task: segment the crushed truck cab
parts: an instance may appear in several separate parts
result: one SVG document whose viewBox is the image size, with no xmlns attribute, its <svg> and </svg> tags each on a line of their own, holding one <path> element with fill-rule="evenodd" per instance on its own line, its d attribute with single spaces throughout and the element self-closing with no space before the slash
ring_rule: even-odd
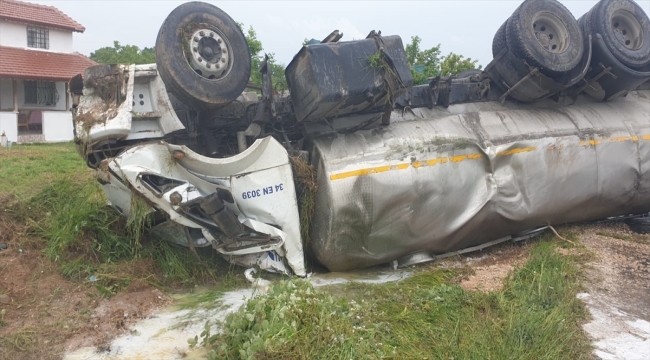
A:
<svg viewBox="0 0 650 360">
<path fill-rule="evenodd" d="M 104 185 L 106 193 L 121 199 L 121 211 L 128 212 L 130 207 L 129 195 L 141 196 L 150 205 L 164 214 L 167 220 L 154 226 L 169 231 L 172 226 L 182 227 L 184 231 L 178 232 L 177 239 L 185 239 L 185 245 L 198 247 L 212 245 L 219 253 L 244 266 L 258 264 L 251 254 L 263 255 L 272 259 L 286 258 L 292 273 L 304 276 L 305 270 L 302 243 L 300 238 L 298 212 L 295 189 L 288 155 L 284 147 L 272 138 L 268 137 L 257 141 L 244 152 L 228 159 L 212 159 L 197 154 L 186 147 L 157 142 L 131 147 L 109 162 L 104 169 L 97 170 L 100 176 L 110 181 Z M 271 269 L 283 273 L 291 273 L 281 262 L 267 262 Z M 227 237 L 220 237 L 209 229 L 221 229 Z"/>
</svg>

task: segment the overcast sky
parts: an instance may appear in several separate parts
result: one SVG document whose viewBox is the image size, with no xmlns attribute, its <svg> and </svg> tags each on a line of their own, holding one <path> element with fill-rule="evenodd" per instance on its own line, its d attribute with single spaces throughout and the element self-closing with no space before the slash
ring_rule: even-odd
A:
<svg viewBox="0 0 650 360">
<path fill-rule="evenodd" d="M 342 41 L 363 38 L 372 30 L 381 30 L 383 35 L 400 35 L 405 43 L 410 41 L 411 36 L 418 35 L 422 38 L 422 48 L 427 48 L 440 44 L 443 55 L 452 52 L 476 59 L 485 67 L 491 59 L 491 45 L 493 36 L 497 29 L 522 1 L 516 0 L 494 1 L 490 0 L 478 1 L 457 0 L 453 1 L 325 1 L 208 1 L 226 12 L 236 21 L 253 26 L 264 46 L 264 52 L 274 52 L 278 60 L 286 65 L 300 48 L 304 38 L 322 39 L 336 28 L 344 33 Z M 161 24 L 168 14 L 183 1 L 118 1 L 32 0 L 32 2 L 55 6 L 86 27 L 86 33 L 74 35 L 74 49 L 86 55 L 101 47 L 112 46 L 113 40 L 141 47 L 153 47 Z M 578 18 L 590 9 L 598 1 L 594 0 L 563 0 L 563 4 Z M 639 5 L 650 15 L 650 0 L 638 0 Z"/>
</svg>

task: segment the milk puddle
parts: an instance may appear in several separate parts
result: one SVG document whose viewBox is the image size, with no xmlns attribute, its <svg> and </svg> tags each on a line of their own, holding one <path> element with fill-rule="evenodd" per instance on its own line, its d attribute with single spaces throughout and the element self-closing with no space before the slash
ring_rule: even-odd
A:
<svg viewBox="0 0 650 360">
<path fill-rule="evenodd" d="M 248 288 L 224 293 L 217 301 L 217 306 L 194 309 L 178 310 L 178 306 L 174 306 L 161 310 L 149 318 L 132 325 L 128 334 L 121 335 L 112 341 L 108 352 L 103 352 L 93 347 L 81 348 L 64 356 L 63 360 L 110 360 L 127 359 L 131 360 L 158 359 L 204 359 L 206 354 L 201 346 L 191 349 L 186 340 L 202 333 L 206 321 L 222 321 L 230 313 L 235 311 L 254 295 L 254 289 Z M 393 271 L 382 269 L 370 269 L 341 273 L 315 274 L 307 279 L 316 287 L 354 282 L 377 284 L 400 280 L 410 276 L 412 272 L 401 270 Z M 177 303 L 196 295 L 185 295 L 177 298 Z M 213 325 L 212 331 L 217 331 Z"/>
<path fill-rule="evenodd" d="M 605 360 L 645 360 L 650 359 L 650 322 L 635 317 L 620 310 L 615 306 L 609 303 L 600 296 L 595 297 L 587 293 L 581 293 L 576 296 L 586 304 L 592 316 L 592 320 L 583 326 L 584 330 L 593 338 L 594 354 L 599 358 Z"/>
</svg>

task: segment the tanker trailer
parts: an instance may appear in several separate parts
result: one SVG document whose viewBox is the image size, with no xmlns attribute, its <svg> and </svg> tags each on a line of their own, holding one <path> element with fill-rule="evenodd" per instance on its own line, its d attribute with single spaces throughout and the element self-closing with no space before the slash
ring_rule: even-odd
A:
<svg viewBox="0 0 650 360">
<path fill-rule="evenodd" d="M 212 5 L 196 2 L 179 5 L 165 20 L 156 39 L 156 65 L 97 65 L 72 79 L 69 88 L 73 95 L 75 135 L 78 151 L 95 174 L 115 210 L 128 217 L 133 203 L 142 200 L 149 210 L 150 234 L 191 248 L 210 246 L 232 263 L 301 276 L 306 275 L 305 254 L 309 254 L 331 271 L 342 271 L 396 261 L 400 266 L 431 260 L 438 256 L 524 237 L 546 225 L 650 213 L 650 28 L 647 14 L 632 0 L 601 1 L 578 21 L 556 0 L 527 0 L 506 20 L 494 37 L 492 62 L 484 69 L 429 79 L 426 85 L 414 85 L 401 38 L 371 31 L 366 39 L 345 42 L 336 30 L 318 44 L 304 45 L 285 69 L 289 93 L 274 91 L 267 61 L 261 65 L 262 85 L 250 92 L 250 54 L 241 30 L 227 14 Z"/>
</svg>

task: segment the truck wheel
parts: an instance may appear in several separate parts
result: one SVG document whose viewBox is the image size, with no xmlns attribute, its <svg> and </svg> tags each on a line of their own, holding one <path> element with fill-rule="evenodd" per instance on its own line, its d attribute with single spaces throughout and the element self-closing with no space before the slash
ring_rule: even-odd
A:
<svg viewBox="0 0 650 360">
<path fill-rule="evenodd" d="M 244 35 L 234 20 L 220 9 L 210 4 L 198 2 L 191 2 L 180 5 L 172 11 L 162 24 L 157 37 L 155 47 L 158 72 L 169 91 L 182 101 L 199 109 L 212 109 L 222 107 L 236 99 L 244 90 L 250 77 L 251 69 L 251 61 L 250 52 Z"/>
<path fill-rule="evenodd" d="M 555 0 L 525 0 L 508 20 L 506 35 L 509 48 L 517 57 L 528 62 L 532 66 L 538 67 L 545 74 L 552 77 L 570 71 L 578 65 L 583 55 L 584 47 L 582 33 L 577 22 L 571 13 L 565 7 Z"/>
<path fill-rule="evenodd" d="M 602 0 L 583 16 L 586 22 L 585 27 L 594 37 L 598 32 L 602 36 L 604 43 L 610 51 L 620 62 L 629 67 L 637 70 L 641 70 L 650 64 L 650 21 L 644 11 L 634 2 L 630 0 L 614 0 L 606 1 Z"/>
<path fill-rule="evenodd" d="M 506 31 L 507 23 L 507 19 L 500 27 L 497 31 L 493 39 L 492 48 L 492 52 L 494 58 L 501 52 L 503 48 L 507 47 Z"/>
</svg>

